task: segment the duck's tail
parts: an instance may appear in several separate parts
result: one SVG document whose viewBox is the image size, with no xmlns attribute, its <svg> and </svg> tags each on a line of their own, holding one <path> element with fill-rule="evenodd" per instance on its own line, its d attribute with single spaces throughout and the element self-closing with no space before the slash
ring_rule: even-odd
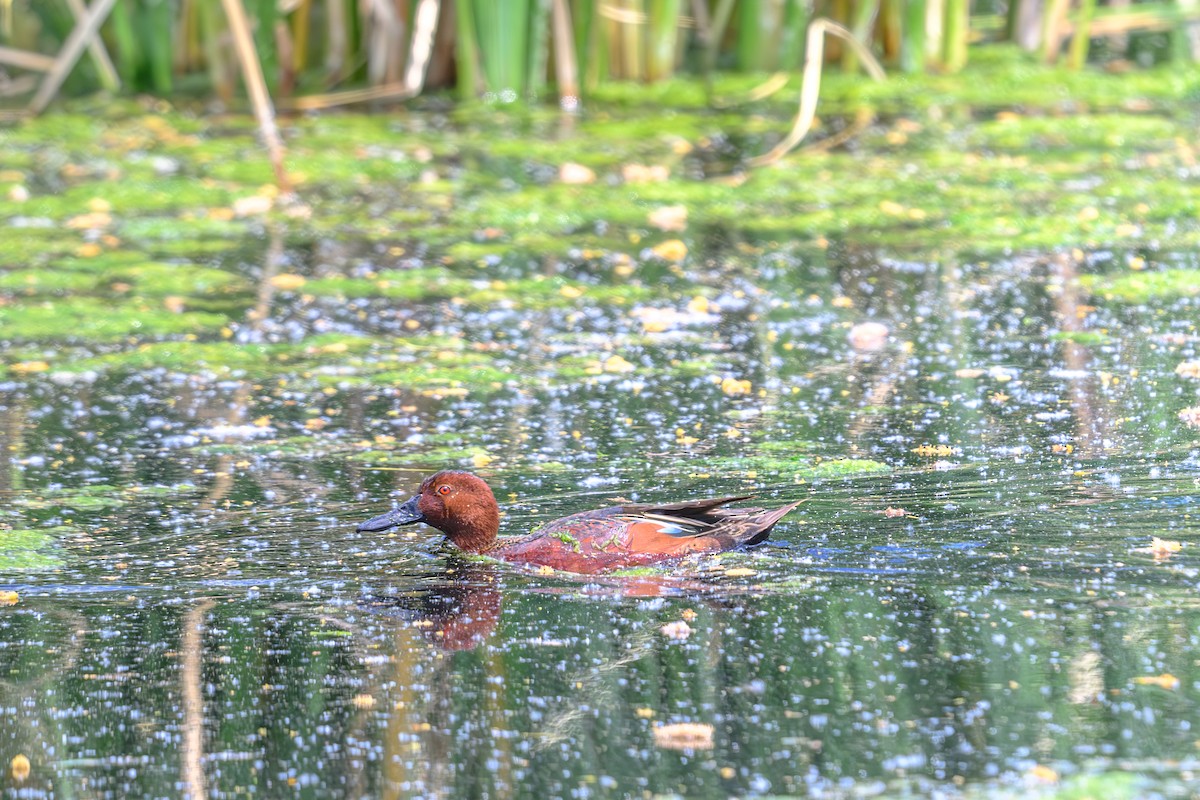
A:
<svg viewBox="0 0 1200 800">
<path fill-rule="evenodd" d="M 751 546 L 759 544 L 767 540 L 774 525 L 805 501 L 803 499 L 776 509 L 766 511 L 741 519 L 738 526 L 739 530 L 735 535 L 736 546 Z"/>
</svg>

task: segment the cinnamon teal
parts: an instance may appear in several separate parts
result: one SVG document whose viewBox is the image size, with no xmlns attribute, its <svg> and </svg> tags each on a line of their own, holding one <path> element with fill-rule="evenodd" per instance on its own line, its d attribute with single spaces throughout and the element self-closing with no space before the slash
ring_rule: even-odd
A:
<svg viewBox="0 0 1200 800">
<path fill-rule="evenodd" d="M 733 496 L 659 504 L 624 504 L 576 514 L 550 522 L 532 534 L 521 537 L 498 537 L 500 511 L 490 487 L 474 474 L 457 471 L 441 471 L 423 480 L 418 493 L 394 510 L 359 524 L 358 532 L 382 531 L 396 526 L 423 522 L 443 532 L 453 544 L 465 552 L 486 555 L 511 562 L 586 574 L 665 563 L 688 555 L 720 552 L 765 541 L 774 525 L 800 502 L 769 510 L 758 508 L 723 508 L 728 504 L 750 496 Z"/>
</svg>

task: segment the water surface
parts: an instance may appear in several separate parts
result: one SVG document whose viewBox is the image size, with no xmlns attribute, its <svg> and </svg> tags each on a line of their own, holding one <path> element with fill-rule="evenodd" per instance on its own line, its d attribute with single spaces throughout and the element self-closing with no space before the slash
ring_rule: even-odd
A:
<svg viewBox="0 0 1200 800">
<path fill-rule="evenodd" d="M 703 220 L 642 245 L 625 226 L 580 235 L 606 247 L 534 247 L 479 228 L 469 254 L 407 238 L 316 234 L 302 223 L 276 219 L 215 249 L 126 228 L 134 258 L 57 254 L 32 278 L 14 255 L 5 260 L 0 336 L 10 347 L 0 393 L 0 587 L 13 604 L 0 608 L 0 785 L 7 797 L 178 797 L 190 787 L 214 797 L 795 796 L 1012 796 L 1097 791 L 1109 796 L 1186 796 L 1196 791 L 1200 643 L 1195 540 L 1200 458 L 1197 430 L 1195 251 L 1186 247 L 1027 248 L 1012 254 L 860 243 L 852 236 L 780 236 Z M 806 500 L 756 551 L 688 561 L 660 574 L 584 578 L 456 557 L 427 527 L 360 535 L 354 525 L 411 493 L 424 475 L 443 467 L 474 469 L 496 489 L 508 534 L 621 497 L 642 502 L 752 492 L 764 506 Z M 865 321 L 887 327 L 872 341 Z"/>
</svg>

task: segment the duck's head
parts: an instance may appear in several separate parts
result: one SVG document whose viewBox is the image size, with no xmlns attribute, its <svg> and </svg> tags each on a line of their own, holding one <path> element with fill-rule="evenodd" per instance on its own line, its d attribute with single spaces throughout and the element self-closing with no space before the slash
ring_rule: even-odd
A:
<svg viewBox="0 0 1200 800">
<path fill-rule="evenodd" d="M 377 532 L 401 525 L 423 522 L 445 533 L 451 542 L 466 552 L 479 553 L 490 549 L 495 542 L 499 528 L 499 509 L 490 487 L 480 478 L 470 473 L 457 471 L 441 471 L 425 479 L 417 494 L 392 511 L 363 522 L 356 528 L 360 532 Z"/>
</svg>

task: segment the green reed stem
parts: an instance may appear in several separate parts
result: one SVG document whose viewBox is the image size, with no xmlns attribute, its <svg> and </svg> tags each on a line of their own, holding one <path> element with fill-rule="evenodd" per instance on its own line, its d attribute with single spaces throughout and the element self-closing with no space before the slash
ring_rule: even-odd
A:
<svg viewBox="0 0 1200 800">
<path fill-rule="evenodd" d="M 918 73 L 924 70 L 926 62 L 926 21 L 927 5 L 925 0 L 908 0 L 904 4 L 902 24 L 902 37 L 900 49 L 900 69 L 907 73 Z"/>
<path fill-rule="evenodd" d="M 783 26 L 780 38 L 778 68 L 788 70 L 798 69 L 803 61 L 805 33 L 812 14 L 809 0 L 790 0 L 785 6 Z"/>
<path fill-rule="evenodd" d="M 655 81 L 670 77 L 674 74 L 678 42 L 679 20 L 683 0 L 649 0 L 647 26 L 648 34 L 648 48 L 646 78 L 650 81 Z"/>
<path fill-rule="evenodd" d="M 863 0 L 863 2 L 856 3 L 851 10 L 851 20 L 850 29 L 856 39 L 865 45 L 870 46 L 871 32 L 874 26 L 879 12 L 880 4 L 879 0 Z M 844 48 L 841 60 L 842 68 L 847 72 L 854 72 L 858 66 L 858 57 L 852 48 Z"/>
<path fill-rule="evenodd" d="M 473 3 L 469 0 L 461 0 L 456 6 L 456 50 L 457 88 L 460 98 L 464 100 L 475 99 L 480 86 L 480 60 Z"/>
<path fill-rule="evenodd" d="M 1087 58 L 1090 42 L 1090 28 L 1096 6 L 1096 0 L 1081 0 L 1081 3 L 1068 55 L 1068 65 L 1073 69 L 1080 69 L 1084 64 Z"/>
<path fill-rule="evenodd" d="M 948 72 L 959 72 L 967 63 L 969 31 L 969 0 L 945 0 L 945 8 L 943 38 L 943 65 Z"/>
</svg>

